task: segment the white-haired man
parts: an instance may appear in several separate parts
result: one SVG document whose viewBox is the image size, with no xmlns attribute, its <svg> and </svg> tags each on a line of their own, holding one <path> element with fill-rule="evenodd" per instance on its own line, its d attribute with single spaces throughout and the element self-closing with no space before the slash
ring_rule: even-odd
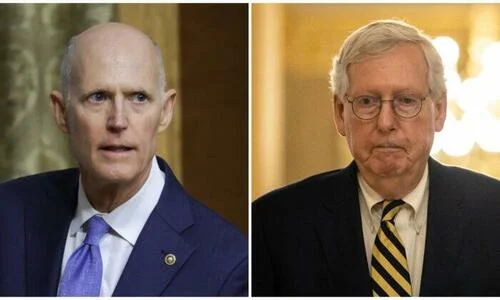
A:
<svg viewBox="0 0 500 300">
<path fill-rule="evenodd" d="M 415 27 L 400 21 L 384 20 L 371 23 L 355 31 L 347 38 L 334 62 L 331 78 L 335 122 L 338 132 L 345 137 L 354 161 L 346 168 L 314 176 L 266 195 L 253 204 L 252 295 L 348 296 L 500 295 L 500 242 L 496 235 L 496 228 L 500 221 L 500 181 L 463 169 L 444 166 L 429 157 L 434 134 L 442 129 L 445 121 L 447 104 L 442 62 L 430 39 Z"/>
</svg>

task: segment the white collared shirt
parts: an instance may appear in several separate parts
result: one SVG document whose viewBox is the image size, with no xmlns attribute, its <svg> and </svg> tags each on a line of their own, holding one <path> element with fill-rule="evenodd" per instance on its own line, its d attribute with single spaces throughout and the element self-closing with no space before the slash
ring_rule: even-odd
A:
<svg viewBox="0 0 500 300">
<path fill-rule="evenodd" d="M 103 236 L 99 242 L 103 265 L 103 276 L 101 286 L 100 296 L 111 296 L 115 288 L 130 255 L 141 231 L 154 208 L 157 204 L 165 183 L 165 175 L 160 169 L 157 162 L 156 157 L 153 157 L 151 171 L 145 183 L 134 196 L 109 213 L 102 213 L 94 209 L 89 202 L 82 186 L 81 175 L 79 180 L 78 197 L 78 202 L 75 216 L 70 224 L 63 257 L 61 272 L 61 279 L 68 260 L 71 255 L 82 243 L 86 235 L 82 226 L 94 215 L 101 215 L 106 222 L 111 227 L 110 231 Z"/>
<path fill-rule="evenodd" d="M 419 296 L 423 264 L 425 244 L 428 202 L 428 164 L 421 179 L 416 188 L 402 199 L 406 203 L 400 210 L 395 218 L 395 226 L 403 242 L 406 253 L 412 288 L 412 296 Z M 369 270 L 371 269 L 372 248 L 380 225 L 382 213 L 382 204 L 383 198 L 369 186 L 358 172 L 359 192 L 358 190 L 364 240 Z"/>
</svg>

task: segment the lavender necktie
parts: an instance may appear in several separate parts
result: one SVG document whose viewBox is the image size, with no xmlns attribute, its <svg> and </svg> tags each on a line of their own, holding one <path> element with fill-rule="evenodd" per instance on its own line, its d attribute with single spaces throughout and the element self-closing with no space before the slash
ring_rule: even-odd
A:
<svg viewBox="0 0 500 300">
<path fill-rule="evenodd" d="M 96 215 L 89 219 L 87 223 L 88 227 L 87 234 L 83 242 L 71 255 L 66 265 L 59 287 L 58 296 L 99 296 L 100 292 L 102 276 L 102 260 L 99 246 L 99 242 L 102 237 L 109 229 L 109 225 L 99 216 Z"/>
</svg>

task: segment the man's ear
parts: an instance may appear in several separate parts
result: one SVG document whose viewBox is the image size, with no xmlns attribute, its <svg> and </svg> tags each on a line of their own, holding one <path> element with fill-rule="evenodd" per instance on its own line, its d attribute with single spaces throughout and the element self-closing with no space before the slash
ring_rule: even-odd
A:
<svg viewBox="0 0 500 300">
<path fill-rule="evenodd" d="M 332 105 L 336 127 L 340 135 L 345 136 L 345 130 L 344 115 L 343 115 L 345 107 L 345 103 L 339 98 L 337 94 L 335 94 L 333 100 Z"/>
<path fill-rule="evenodd" d="M 61 92 L 57 90 L 55 90 L 50 93 L 50 102 L 52 110 L 52 113 L 58 127 L 63 133 L 68 134 L 69 131 L 67 122 L 66 117 L 66 105 L 63 96 Z"/>
<path fill-rule="evenodd" d="M 159 133 L 163 131 L 167 128 L 171 121 L 173 116 L 174 109 L 176 97 L 176 92 L 174 89 L 170 89 L 165 93 L 163 102 L 161 110 L 161 115 L 159 127 L 157 132 Z"/>
</svg>

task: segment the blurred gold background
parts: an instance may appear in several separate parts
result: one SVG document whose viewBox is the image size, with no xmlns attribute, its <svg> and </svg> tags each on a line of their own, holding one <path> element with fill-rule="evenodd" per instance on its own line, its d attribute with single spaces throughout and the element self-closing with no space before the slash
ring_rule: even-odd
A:
<svg viewBox="0 0 500 300">
<path fill-rule="evenodd" d="M 132 25 L 144 31 L 160 46 L 164 56 L 168 86 L 177 90 L 178 94 L 173 120 L 167 131 L 159 136 L 158 153 L 166 159 L 188 192 L 246 232 L 248 227 L 248 10 L 248 4 L 188 4 L 0 4 L 0 86 L 3 96 L 0 102 L 0 181 L 41 172 L 75 166 L 63 134 L 57 130 L 49 109 L 49 92 L 59 86 L 59 68 L 64 46 L 70 37 L 95 24 L 110 21 L 118 21 Z"/>
<path fill-rule="evenodd" d="M 337 53 L 344 39 L 357 28 L 377 19 L 395 18 L 404 20 L 416 26 L 432 37 L 445 36 L 453 38 L 460 47 L 458 60 L 455 67 L 462 80 L 482 74 L 481 55 L 491 43 L 500 39 L 500 4 L 253 4 L 252 12 L 252 199 L 281 186 L 314 174 L 346 166 L 352 159 L 344 139 L 337 133 L 334 125 L 328 74 L 331 68 L 332 59 Z M 447 125 L 454 139 L 439 139 L 439 146 L 448 145 L 448 151 L 441 150 L 433 153 L 433 157 L 446 164 L 458 165 L 500 178 L 500 155 L 497 151 L 500 140 L 500 121 L 496 119 L 477 129 L 478 121 L 484 115 L 499 117 L 500 98 L 493 82 L 487 89 L 455 90 L 450 101 L 450 109 L 459 121 L 466 113 L 459 108 L 465 105 L 473 108 L 485 98 L 492 100 L 483 106 L 490 111 L 477 113 L 473 122 Z M 486 64 L 500 69 L 500 53 L 497 48 Z M 454 98 L 464 98 L 461 103 Z M 483 143 L 474 142 L 473 137 Z M 479 147 L 485 143 L 490 145 Z M 461 97 L 467 93 L 467 98 Z"/>
</svg>

